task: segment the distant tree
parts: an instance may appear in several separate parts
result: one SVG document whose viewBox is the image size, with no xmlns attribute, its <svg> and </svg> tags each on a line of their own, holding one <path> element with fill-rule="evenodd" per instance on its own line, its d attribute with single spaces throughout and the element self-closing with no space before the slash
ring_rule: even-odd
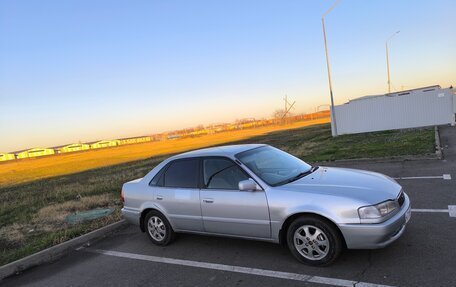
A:
<svg viewBox="0 0 456 287">
<path fill-rule="evenodd" d="M 280 119 L 284 118 L 285 112 L 285 110 L 281 109 L 279 109 L 275 111 L 272 116 L 273 116 L 274 119 Z"/>
</svg>

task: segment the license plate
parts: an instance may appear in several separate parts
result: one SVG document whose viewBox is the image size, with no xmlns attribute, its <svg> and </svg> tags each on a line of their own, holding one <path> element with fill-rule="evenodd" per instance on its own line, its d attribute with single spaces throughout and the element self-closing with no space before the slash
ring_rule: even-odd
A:
<svg viewBox="0 0 456 287">
<path fill-rule="evenodd" d="M 405 216 L 406 223 L 408 223 L 409 219 L 410 221 L 411 215 L 411 209 L 409 208 L 406 213 Z"/>
</svg>

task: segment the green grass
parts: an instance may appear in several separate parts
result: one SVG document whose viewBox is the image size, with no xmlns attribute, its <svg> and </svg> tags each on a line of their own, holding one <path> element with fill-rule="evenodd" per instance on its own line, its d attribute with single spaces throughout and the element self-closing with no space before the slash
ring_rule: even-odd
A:
<svg viewBox="0 0 456 287">
<path fill-rule="evenodd" d="M 329 124 L 324 124 L 288 131 L 275 132 L 267 135 L 237 142 L 235 143 L 266 143 L 286 151 L 306 161 L 311 162 L 331 161 L 342 159 L 372 158 L 402 156 L 409 155 L 423 155 L 434 154 L 435 150 L 434 143 L 434 134 L 433 129 L 415 129 L 387 131 L 348 135 L 343 135 L 333 138 L 331 135 L 331 129 Z"/>
<path fill-rule="evenodd" d="M 143 176 L 166 157 L 159 157 L 95 169 L 84 172 L 35 181 L 28 183 L 5 187 L 0 187 L 0 265 L 13 261 L 103 226 L 119 220 L 121 204 L 119 195 L 121 186 L 125 182 Z M 367 134 L 347 135 L 332 138 L 329 124 L 277 132 L 234 143 L 266 143 L 287 151 L 309 162 L 345 159 L 400 156 L 407 155 L 422 155 L 434 153 L 434 134 L 432 129 L 376 132 Z M 89 222 L 72 225 L 65 223 L 62 219 L 66 214 L 98 207 L 110 207 L 115 209 L 114 213 L 107 217 Z"/>
<path fill-rule="evenodd" d="M 123 183 L 143 176 L 148 172 L 164 158 L 154 158 L 140 161 L 97 169 L 75 174 L 40 180 L 20 185 L 0 188 L 0 266 L 49 247 L 119 220 L 121 204 L 120 197 L 120 189 Z M 67 214 L 78 211 L 100 207 L 110 207 L 115 209 L 114 213 L 107 217 L 89 222 L 73 225 L 40 215 L 40 210 L 46 209 L 52 211 L 52 207 L 58 207 L 64 204 L 81 201 L 80 197 L 87 198 L 92 198 L 100 195 L 107 195 L 108 200 L 102 201 L 98 207 L 96 203 L 79 210 L 72 210 L 72 205 L 68 207 Z"/>
</svg>

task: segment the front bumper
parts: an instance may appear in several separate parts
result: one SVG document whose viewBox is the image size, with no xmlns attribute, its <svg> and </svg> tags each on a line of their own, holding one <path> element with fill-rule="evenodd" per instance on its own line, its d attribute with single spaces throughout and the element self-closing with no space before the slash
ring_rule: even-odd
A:
<svg viewBox="0 0 456 287">
<path fill-rule="evenodd" d="M 405 200 L 399 212 L 384 222 L 375 224 L 339 224 L 339 227 L 345 239 L 346 244 L 348 249 L 373 249 L 382 248 L 390 244 L 399 238 L 404 233 L 406 225 L 406 220 L 407 212 L 410 215 L 411 204 L 408 196 L 405 193 Z"/>
</svg>

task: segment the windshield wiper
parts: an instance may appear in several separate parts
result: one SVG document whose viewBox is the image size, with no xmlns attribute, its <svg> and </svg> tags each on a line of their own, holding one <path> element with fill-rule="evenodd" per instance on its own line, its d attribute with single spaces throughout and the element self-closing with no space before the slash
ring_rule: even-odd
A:
<svg viewBox="0 0 456 287">
<path fill-rule="evenodd" d="M 312 168 L 311 170 L 304 172 L 302 172 L 295 176 L 290 179 L 287 180 L 286 183 L 292 182 L 297 180 L 308 175 L 308 174 L 312 173 Z"/>
<path fill-rule="evenodd" d="M 281 182 L 277 183 L 275 186 L 283 185 L 297 180 L 306 176 L 312 173 L 318 169 L 320 167 L 318 166 L 313 166 L 312 168 L 305 172 L 302 172 L 291 178 Z"/>
</svg>

